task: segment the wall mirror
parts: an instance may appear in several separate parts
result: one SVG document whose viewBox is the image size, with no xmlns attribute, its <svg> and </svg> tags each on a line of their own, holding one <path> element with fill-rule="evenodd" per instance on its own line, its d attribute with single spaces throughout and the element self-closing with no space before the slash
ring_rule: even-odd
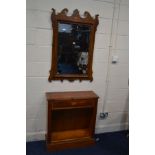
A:
<svg viewBox="0 0 155 155">
<path fill-rule="evenodd" d="M 95 38 L 95 34 L 97 27 L 98 23 L 98 15 L 95 15 L 95 18 L 91 17 L 91 16 L 88 11 L 84 12 L 84 13 L 83 17 L 81 17 L 78 10 L 74 10 L 72 15 L 67 17 L 68 9 L 63 9 L 60 13 L 56 13 L 55 9 L 52 9 L 51 19 L 52 23 L 53 33 L 52 54 L 52 60 L 49 78 L 49 81 L 56 80 L 62 80 L 62 81 L 66 79 L 72 81 L 77 79 L 82 80 L 88 80 L 93 81 L 92 70 L 93 53 Z"/>
</svg>

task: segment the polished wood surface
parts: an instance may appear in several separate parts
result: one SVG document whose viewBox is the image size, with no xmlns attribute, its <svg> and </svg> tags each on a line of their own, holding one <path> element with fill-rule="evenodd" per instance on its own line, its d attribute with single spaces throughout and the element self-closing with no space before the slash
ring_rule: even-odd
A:
<svg viewBox="0 0 155 155">
<path fill-rule="evenodd" d="M 46 143 L 48 151 L 53 151 L 60 150 L 64 149 L 77 148 L 87 147 L 95 144 L 94 140 L 91 138 L 81 138 L 78 140 L 79 139 L 75 140 L 67 140 L 63 142 L 59 141 L 60 142 L 53 142 L 49 144 L 50 143 Z"/>
<path fill-rule="evenodd" d="M 78 10 L 76 9 L 74 10 L 72 15 L 70 16 L 67 15 L 68 11 L 68 9 L 66 8 L 61 11 L 61 12 L 56 14 L 56 13 L 55 9 L 52 9 L 51 19 L 52 23 L 53 33 L 52 54 L 52 57 L 51 68 L 49 72 L 50 74 L 48 79 L 50 83 L 53 80 L 60 80 L 62 81 L 66 79 L 70 81 L 79 80 L 88 80 L 92 81 L 93 79 L 92 73 L 93 73 L 92 69 L 93 55 L 95 38 L 95 34 L 99 23 L 98 16 L 100 15 L 95 15 L 95 18 L 92 17 L 88 11 L 85 11 L 83 17 L 81 17 Z M 87 74 L 57 74 L 57 69 L 58 51 L 58 23 L 59 21 L 68 23 L 81 24 L 90 26 L 91 28 L 89 43 L 89 48 L 88 54 L 89 52 L 88 59 L 88 67 Z"/>
<path fill-rule="evenodd" d="M 67 141 L 70 140 L 76 140 L 74 139 L 80 140 L 80 138 L 87 137 L 89 137 L 90 133 L 89 129 L 78 129 L 74 130 L 68 130 L 64 131 L 52 132 L 51 137 L 51 138 L 53 141 L 54 142 L 66 141 L 67 139 Z"/>
<path fill-rule="evenodd" d="M 48 110 L 47 131 L 46 138 L 47 146 L 48 151 L 57 150 L 68 148 L 79 147 L 88 146 L 94 144 L 94 140 L 93 138 L 95 126 L 96 116 L 97 105 L 98 97 L 94 92 L 90 91 L 83 91 L 81 92 L 61 92 L 49 93 L 51 92 L 46 93 L 46 95 L 48 103 Z"/>
<path fill-rule="evenodd" d="M 72 91 L 70 92 L 47 92 L 46 94 L 47 100 L 64 100 L 68 99 L 66 100 L 73 99 L 88 99 L 92 98 L 90 99 L 96 98 L 94 99 L 98 98 L 98 94 L 97 96 L 93 91 Z"/>
</svg>

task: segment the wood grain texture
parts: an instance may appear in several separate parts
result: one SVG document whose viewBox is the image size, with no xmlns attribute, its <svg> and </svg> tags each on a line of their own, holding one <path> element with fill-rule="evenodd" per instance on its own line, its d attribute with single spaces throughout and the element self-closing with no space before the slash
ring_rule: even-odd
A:
<svg viewBox="0 0 155 155">
<path fill-rule="evenodd" d="M 48 115 L 47 124 L 48 124 L 46 137 L 47 149 L 50 151 L 63 149 L 68 148 L 87 146 L 91 145 L 95 143 L 93 138 L 95 126 L 96 117 L 97 105 L 98 97 L 94 92 L 90 91 L 80 91 L 82 92 L 77 91 L 77 92 L 51 92 L 46 93 L 46 95 L 48 103 Z"/>
<path fill-rule="evenodd" d="M 83 19 L 80 15 L 78 10 L 76 9 L 74 10 L 72 15 L 67 17 L 68 9 L 66 8 L 61 11 L 61 12 L 56 14 L 56 13 L 55 9 L 52 9 L 51 19 L 52 23 L 53 30 L 53 34 L 52 53 L 52 59 L 51 68 L 49 72 L 50 75 L 49 76 L 48 81 L 50 82 L 53 80 L 60 80 L 62 81 L 66 79 L 70 81 L 79 80 L 88 80 L 92 81 L 93 79 L 92 73 L 93 73 L 92 69 L 93 55 L 95 38 L 95 34 L 99 23 L 98 16 L 100 15 L 95 15 L 95 18 L 92 17 L 88 11 L 86 11 L 85 10 L 84 15 Z M 57 74 L 57 64 L 58 46 L 58 21 L 70 23 L 87 25 L 91 27 L 89 44 L 88 53 L 88 66 L 87 73 L 83 75 L 81 74 Z"/>
<path fill-rule="evenodd" d="M 95 141 L 91 138 L 82 138 L 78 140 L 69 140 L 64 142 L 60 142 L 46 143 L 47 149 L 49 151 L 56 151 L 66 149 L 74 148 L 78 148 L 87 147 L 95 144 Z"/>
<path fill-rule="evenodd" d="M 63 131 L 53 132 L 51 135 L 51 140 L 52 138 L 53 142 L 57 142 L 64 141 L 62 142 L 66 141 L 67 138 L 67 142 L 69 140 L 79 140 L 81 138 L 85 137 L 89 137 L 90 134 L 89 131 L 90 133 L 89 129 L 77 129 L 75 130 L 69 130 Z"/>
<path fill-rule="evenodd" d="M 47 92 L 46 94 L 47 100 L 62 100 L 77 99 L 90 99 L 91 97 L 91 99 L 95 98 L 93 99 L 99 98 L 98 95 L 97 95 L 92 91 L 72 91 L 70 92 Z"/>
</svg>

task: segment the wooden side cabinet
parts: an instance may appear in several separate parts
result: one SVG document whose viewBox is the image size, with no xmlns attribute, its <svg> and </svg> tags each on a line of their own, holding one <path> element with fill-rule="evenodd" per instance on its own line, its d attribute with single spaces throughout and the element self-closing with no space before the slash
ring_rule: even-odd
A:
<svg viewBox="0 0 155 155">
<path fill-rule="evenodd" d="M 96 118 L 97 105 L 98 97 L 93 91 L 80 91 L 76 92 L 50 92 L 46 93 L 48 104 L 47 128 L 46 140 L 47 148 L 50 151 L 63 149 L 88 146 L 95 144 L 95 142 L 93 138 L 94 134 Z"/>
</svg>

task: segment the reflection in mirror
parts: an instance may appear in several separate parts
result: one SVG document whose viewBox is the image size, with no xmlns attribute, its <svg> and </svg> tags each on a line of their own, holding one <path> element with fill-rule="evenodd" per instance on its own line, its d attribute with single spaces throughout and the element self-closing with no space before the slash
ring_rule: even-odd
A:
<svg viewBox="0 0 155 155">
<path fill-rule="evenodd" d="M 91 29 L 90 26 L 86 25 L 78 24 L 72 24 L 59 22 L 58 25 L 58 48 L 57 67 L 57 74 L 87 74 L 88 62 L 88 56 L 90 32 Z"/>
</svg>

